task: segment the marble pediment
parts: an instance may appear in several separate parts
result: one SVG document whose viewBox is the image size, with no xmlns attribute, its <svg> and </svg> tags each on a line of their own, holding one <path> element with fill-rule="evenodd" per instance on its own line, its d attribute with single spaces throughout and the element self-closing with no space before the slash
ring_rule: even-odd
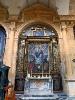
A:
<svg viewBox="0 0 75 100">
<path fill-rule="evenodd" d="M 24 19 L 23 20 L 36 19 L 42 19 L 53 20 L 53 17 L 58 16 L 57 10 L 56 12 L 54 9 L 49 8 L 46 6 L 42 4 L 35 4 L 31 6 L 23 9 L 20 14 L 20 18 Z"/>
</svg>

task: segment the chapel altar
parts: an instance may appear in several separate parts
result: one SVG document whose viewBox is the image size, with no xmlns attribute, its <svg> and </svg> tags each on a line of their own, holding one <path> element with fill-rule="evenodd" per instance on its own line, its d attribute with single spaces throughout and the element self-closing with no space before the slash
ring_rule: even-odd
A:
<svg viewBox="0 0 75 100">
<path fill-rule="evenodd" d="M 59 99 L 58 95 L 54 94 L 53 91 L 53 82 L 51 76 L 47 77 L 30 77 L 28 76 L 25 80 L 24 93 L 24 94 L 19 97 L 21 100 L 58 100 Z"/>
<path fill-rule="evenodd" d="M 17 70 L 16 77 L 16 90 L 20 91 L 24 91 L 24 94 L 20 98 L 24 100 L 27 100 L 26 97 L 38 97 L 38 96 L 40 97 L 39 99 L 45 97 L 45 100 L 49 98 L 51 100 L 54 98 L 54 100 L 56 100 L 57 96 L 56 97 L 53 93 L 54 90 L 52 89 L 56 89 L 56 91 L 58 87 L 59 90 L 59 85 L 57 86 L 57 82 L 59 82 L 59 80 L 56 80 L 56 79 L 57 78 L 53 76 L 58 75 L 59 71 L 59 57 L 58 42 L 58 38 L 56 34 L 55 30 L 50 29 L 44 26 L 38 25 L 39 24 L 35 25 L 34 25 L 27 30 L 24 30 L 22 34 L 19 37 L 18 51 L 17 62 L 17 67 L 16 72 Z M 54 80 L 53 77 L 55 78 Z M 55 83 L 56 85 L 53 84 Z M 36 100 L 35 98 L 33 99 Z M 56 87 L 54 87 L 55 85 Z"/>
<path fill-rule="evenodd" d="M 27 75 L 25 79 L 24 90 L 24 95 L 21 96 L 23 97 L 19 97 L 23 100 L 28 100 L 25 98 L 32 96 L 30 97 L 35 97 L 34 99 L 36 100 L 36 97 L 40 99 L 39 100 L 41 99 L 39 98 L 43 98 L 43 100 L 44 100 L 43 96 L 44 98 L 45 96 L 45 100 L 47 99 L 52 100 L 52 99 L 57 100 L 55 99 L 59 97 L 58 96 L 53 94 L 53 80 L 51 74 L 51 67 L 52 61 L 51 63 L 52 59 L 51 57 L 52 51 L 52 42 L 50 37 L 41 37 L 37 36 L 39 37 L 28 37 L 26 38 L 26 42 L 25 46 L 26 44 L 25 48 L 26 46 L 25 50 L 26 58 L 27 58 L 25 62 L 27 63 L 25 63 L 27 67 Z"/>
<path fill-rule="evenodd" d="M 35 38 L 31 37 L 29 37 L 25 40 L 27 41 L 26 48 L 27 46 L 26 53 L 28 54 L 27 59 L 28 57 L 27 63 L 28 61 L 27 66 L 27 76 L 25 80 L 24 92 L 26 95 L 28 90 L 28 94 L 31 93 L 40 95 L 38 94 L 48 94 L 52 92 L 53 91 L 53 87 L 52 83 L 53 84 L 51 75 L 50 74 L 50 58 L 49 53 L 50 55 L 49 51 L 51 46 L 50 44 L 51 40 L 50 42 L 50 37 L 36 37 L 38 38 L 34 37 Z M 37 92 L 32 92 L 32 91 L 36 91 Z"/>
<path fill-rule="evenodd" d="M 50 95 L 48 94 L 53 93 L 53 88 L 52 81 L 51 77 L 40 77 L 42 78 L 38 77 L 30 77 L 26 79 L 26 81 L 24 89 L 24 94 L 37 95 Z M 35 91 L 35 92 L 34 93 L 34 91 Z"/>
</svg>

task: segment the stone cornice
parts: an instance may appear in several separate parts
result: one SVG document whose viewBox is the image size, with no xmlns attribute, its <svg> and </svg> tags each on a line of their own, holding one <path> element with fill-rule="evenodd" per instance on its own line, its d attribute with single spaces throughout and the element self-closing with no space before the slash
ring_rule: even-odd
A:
<svg viewBox="0 0 75 100">
<path fill-rule="evenodd" d="M 60 15 L 59 18 L 60 16 L 60 21 L 75 21 L 75 15 Z"/>
<path fill-rule="evenodd" d="M 68 23 L 69 26 L 71 24 L 68 22 L 71 22 L 72 26 L 74 22 L 75 24 L 75 15 L 58 15 L 57 11 L 56 11 L 53 9 L 47 7 L 47 6 L 41 4 L 37 4 L 30 6 L 32 7 L 25 8 L 22 10 L 19 16 L 13 15 L 11 15 L 9 16 L 7 8 L 3 7 L 0 3 L 0 21 L 10 22 L 9 23 L 11 22 L 22 23 L 32 20 L 34 20 L 39 21 L 37 20 L 41 21 L 45 20 L 53 23 L 59 22 L 58 23 L 64 22 Z"/>
<path fill-rule="evenodd" d="M 65 79 L 65 81 L 70 82 L 75 82 L 75 79 Z"/>
</svg>

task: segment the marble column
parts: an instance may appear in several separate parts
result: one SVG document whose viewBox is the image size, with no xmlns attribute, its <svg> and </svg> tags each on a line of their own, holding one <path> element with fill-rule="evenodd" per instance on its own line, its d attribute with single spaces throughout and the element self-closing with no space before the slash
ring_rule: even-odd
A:
<svg viewBox="0 0 75 100">
<path fill-rule="evenodd" d="M 64 21 L 61 25 L 62 36 L 63 38 L 63 50 L 65 59 L 66 71 L 66 78 L 70 79 L 69 78 L 71 77 L 72 73 L 71 63 L 70 58 L 70 53 L 68 40 L 67 35 L 68 35 L 67 31 L 67 27 Z"/>
<path fill-rule="evenodd" d="M 65 73 L 62 74 L 65 74 L 64 81 L 63 82 L 64 90 L 68 95 L 70 91 L 69 87 L 68 83 L 69 85 L 69 82 L 67 80 L 71 79 L 72 75 L 72 67 L 71 62 L 70 49 L 69 38 L 68 40 L 69 35 L 67 26 L 65 22 L 62 22 L 61 25 L 61 30 L 63 43 L 63 51 L 62 60 L 64 60 L 65 70 L 66 68 Z M 63 67 L 63 66 L 62 65 L 62 67 Z"/>
<path fill-rule="evenodd" d="M 70 60 L 72 73 L 72 76 L 71 79 L 75 73 L 75 62 L 73 62 L 73 59 L 75 59 L 75 42 L 73 30 L 73 24 L 69 24 L 71 25 L 68 25 L 68 37 L 67 35 L 68 39 L 69 47 L 70 56 Z M 75 77 L 75 76 L 74 75 L 74 77 Z"/>
<path fill-rule="evenodd" d="M 5 64 L 9 66 L 10 68 L 8 78 L 9 76 L 9 81 L 13 82 L 12 81 L 13 76 L 12 72 L 13 64 L 12 65 L 13 59 L 13 51 L 14 43 L 15 29 L 15 22 L 11 22 L 9 25 L 9 37 L 7 42 L 6 43 L 7 45 L 5 46 L 8 46 L 6 50 L 6 59 Z"/>
<path fill-rule="evenodd" d="M 12 84 L 15 85 L 15 81 L 16 71 L 16 65 L 17 55 L 18 43 L 18 38 L 14 38 L 13 53 L 12 60 L 12 76 L 13 74 L 12 80 Z"/>
<path fill-rule="evenodd" d="M 72 73 L 69 79 L 66 80 L 66 81 L 68 88 L 68 94 L 71 96 L 75 96 L 75 62 L 73 62 L 73 59 L 75 59 L 75 42 L 73 30 L 73 23 L 72 22 L 69 24 L 67 24 L 67 31 L 68 35 L 67 33 L 68 42 L 69 46 L 68 44 L 69 48 L 69 56 L 70 60 L 71 68 L 70 68 Z"/>
</svg>

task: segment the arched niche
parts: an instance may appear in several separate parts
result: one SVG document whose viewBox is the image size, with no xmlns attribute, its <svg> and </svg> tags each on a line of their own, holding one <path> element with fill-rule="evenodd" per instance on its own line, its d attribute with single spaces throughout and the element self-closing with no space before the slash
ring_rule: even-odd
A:
<svg viewBox="0 0 75 100">
<path fill-rule="evenodd" d="M 27 59 L 25 55 L 25 51 L 26 45 L 25 45 L 27 41 L 26 40 L 27 38 L 32 37 L 33 39 L 37 39 L 37 37 L 39 37 L 41 42 L 42 37 L 43 37 L 47 39 L 46 37 L 49 37 L 51 45 L 50 43 L 50 46 L 52 49 L 53 47 L 52 51 L 50 52 L 54 52 L 53 50 L 55 50 L 57 54 L 53 54 L 53 55 L 57 55 L 57 59 L 56 57 L 51 59 L 51 60 L 53 59 L 54 63 L 56 58 L 57 60 L 57 64 L 56 62 L 57 66 L 56 68 L 56 66 L 51 68 L 50 71 L 51 69 L 51 73 L 54 77 L 54 75 L 57 75 L 57 73 L 60 73 L 58 66 L 60 66 L 60 61 L 59 52 L 58 47 L 59 49 L 58 44 L 58 35 L 56 31 L 52 26 L 42 23 L 32 23 L 32 24 L 23 28 L 19 36 L 18 43 L 17 59 L 16 66 L 16 76 L 15 81 L 16 79 L 15 84 L 16 89 L 15 87 L 15 89 L 19 91 L 21 90 L 21 92 L 24 88 L 24 79 L 26 78 L 27 68 L 24 68 L 27 66 L 25 66 L 26 64 L 25 59 Z M 59 79 L 57 81 L 60 85 L 59 80 Z M 59 87 L 61 86 L 58 86 L 59 90 L 60 89 Z M 53 64 L 52 66 L 54 66 Z M 55 82 L 54 84 L 56 84 Z"/>
</svg>

